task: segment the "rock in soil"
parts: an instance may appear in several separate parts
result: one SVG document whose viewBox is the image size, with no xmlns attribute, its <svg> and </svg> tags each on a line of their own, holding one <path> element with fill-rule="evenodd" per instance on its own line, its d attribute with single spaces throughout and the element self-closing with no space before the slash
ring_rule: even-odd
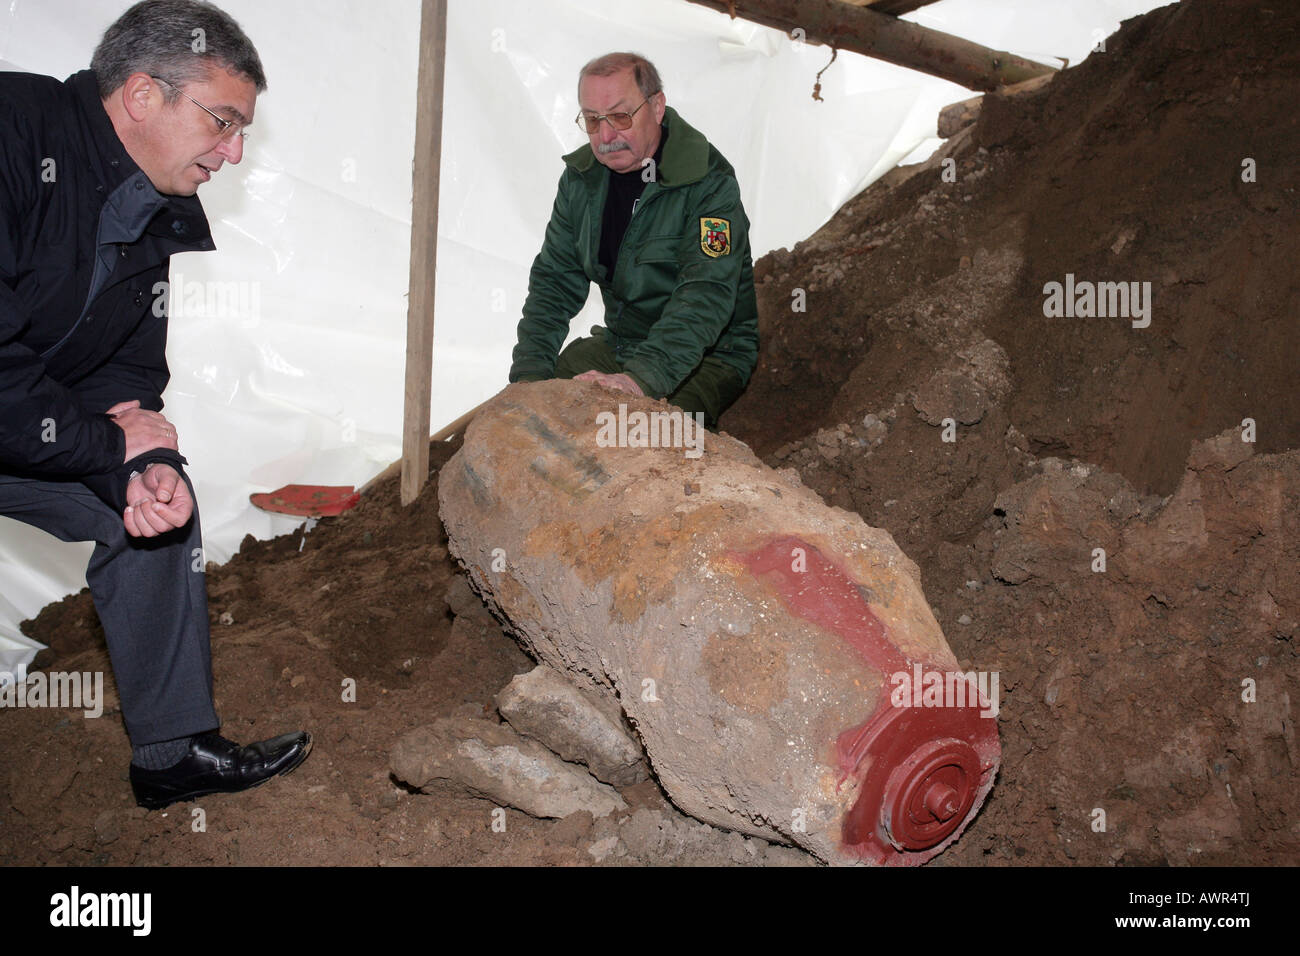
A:
<svg viewBox="0 0 1300 956">
<path fill-rule="evenodd" d="M 391 768 L 398 780 L 420 789 L 439 779 L 452 780 L 487 798 L 537 817 L 562 818 L 583 810 L 598 818 L 627 806 L 619 794 L 578 767 L 565 763 L 537 742 L 520 736 L 508 726 L 468 717 L 444 718 L 405 734 L 397 743 L 391 755 Z"/>
<path fill-rule="evenodd" d="M 529 673 L 517 676 L 497 696 L 498 710 L 515 730 L 539 741 L 566 761 L 583 764 L 601 781 L 616 786 L 627 786 L 648 778 L 648 768 L 640 744 L 624 726 L 621 714 L 612 712 L 590 692 L 586 692 L 548 666 L 540 665 Z"/>
</svg>

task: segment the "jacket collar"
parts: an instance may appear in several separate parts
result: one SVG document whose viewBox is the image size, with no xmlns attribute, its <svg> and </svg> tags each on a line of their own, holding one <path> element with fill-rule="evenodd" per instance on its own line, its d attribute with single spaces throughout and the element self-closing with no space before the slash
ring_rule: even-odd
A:
<svg viewBox="0 0 1300 956">
<path fill-rule="evenodd" d="M 708 171 L 709 147 L 707 139 L 697 130 L 684 121 L 672 107 L 666 107 L 663 125 L 670 134 L 664 146 L 662 160 L 657 171 L 657 180 L 660 186 L 667 188 L 685 185 L 702 180 Z M 604 169 L 596 160 L 590 144 L 586 144 L 578 149 L 564 156 L 564 161 L 578 172 L 585 175 L 589 174 L 594 166 L 599 171 Z"/>
<path fill-rule="evenodd" d="M 198 197 L 162 196 L 129 154 L 116 132 L 99 95 L 97 78 L 93 71 L 85 70 L 72 75 L 68 81 L 79 107 L 90 146 L 89 152 L 91 169 L 104 188 L 105 204 L 102 211 L 98 240 L 102 243 L 127 243 L 136 241 L 146 232 L 165 241 L 172 251 L 208 251 L 215 248 L 206 216 Z"/>
</svg>

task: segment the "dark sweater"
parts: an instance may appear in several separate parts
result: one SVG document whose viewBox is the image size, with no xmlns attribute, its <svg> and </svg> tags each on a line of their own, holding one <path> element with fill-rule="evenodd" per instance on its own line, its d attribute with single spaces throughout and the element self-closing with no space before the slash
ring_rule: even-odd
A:
<svg viewBox="0 0 1300 956">
<path fill-rule="evenodd" d="M 598 262 L 606 267 L 608 275 L 612 277 L 623 238 L 647 182 L 647 168 L 643 167 L 624 173 L 609 172 L 609 190 L 603 212 L 601 236 L 598 257 Z M 668 137 L 668 130 L 661 126 L 661 138 L 653 159 L 655 172 L 662 161 L 663 149 Z"/>
</svg>

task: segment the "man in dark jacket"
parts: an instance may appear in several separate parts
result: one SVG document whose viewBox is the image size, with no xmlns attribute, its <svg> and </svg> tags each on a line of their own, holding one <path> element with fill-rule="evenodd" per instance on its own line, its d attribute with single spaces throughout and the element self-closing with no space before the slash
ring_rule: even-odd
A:
<svg viewBox="0 0 1300 956">
<path fill-rule="evenodd" d="M 139 805 L 155 808 L 204 794 L 243 790 L 299 765 L 310 750 L 310 736 L 297 732 L 243 747 L 216 735 L 200 525 L 176 430 L 160 410 L 167 380 L 165 302 L 170 254 L 215 248 L 196 190 L 225 164 L 241 161 L 243 133 L 266 82 L 256 50 L 234 21 L 211 4 L 188 0 L 147 0 L 129 9 L 105 34 L 88 69 L 62 83 L 44 76 L 0 72 L 0 513 L 41 528 L 64 540 L 96 542 L 86 575 L 105 633 L 133 754 L 129 774 Z"/>
<path fill-rule="evenodd" d="M 746 218 L 733 168 L 705 138 L 668 107 L 656 68 L 637 53 L 613 53 L 587 63 L 579 75 L 579 122 L 591 142 L 563 158 L 566 164 L 542 249 L 533 264 L 509 381 L 575 377 L 629 393 L 665 399 L 689 412 L 702 412 L 710 428 L 745 388 L 758 358 L 757 312 Z M 592 281 L 598 283 L 605 305 L 605 325 L 559 352 L 572 318 L 582 309 Z"/>
</svg>

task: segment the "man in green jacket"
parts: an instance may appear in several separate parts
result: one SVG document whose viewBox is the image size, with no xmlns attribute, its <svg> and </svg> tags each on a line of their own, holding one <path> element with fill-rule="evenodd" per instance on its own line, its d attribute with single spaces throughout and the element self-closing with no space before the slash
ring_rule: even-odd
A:
<svg viewBox="0 0 1300 956">
<path fill-rule="evenodd" d="M 663 398 L 688 412 L 703 412 L 709 428 L 745 388 L 758 358 L 757 312 L 746 218 L 733 168 L 708 141 L 667 106 L 657 70 L 643 56 L 616 52 L 589 62 L 579 74 L 579 123 L 591 141 L 568 156 L 541 251 L 533 264 L 509 381 L 577 378 L 636 395 Z M 585 304 L 591 281 L 599 285 L 605 307 L 605 325 L 559 352 L 573 318 Z"/>
</svg>

